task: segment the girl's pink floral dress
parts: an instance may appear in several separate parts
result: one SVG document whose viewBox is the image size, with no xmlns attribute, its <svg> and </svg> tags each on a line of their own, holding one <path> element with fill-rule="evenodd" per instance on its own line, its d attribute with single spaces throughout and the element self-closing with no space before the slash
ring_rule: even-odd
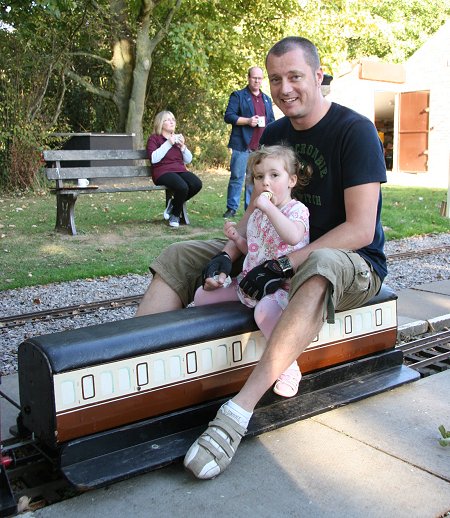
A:
<svg viewBox="0 0 450 518">
<path fill-rule="evenodd" d="M 281 256 L 289 254 L 294 251 L 302 248 L 309 243 L 309 212 L 306 206 L 297 200 L 293 199 L 282 208 L 281 212 L 291 220 L 296 221 L 301 221 L 304 225 L 306 230 L 303 239 L 295 245 L 289 245 L 284 242 L 277 233 L 269 219 L 260 209 L 255 209 L 249 219 L 247 226 L 247 236 L 248 252 L 243 264 L 243 270 L 234 281 L 237 287 L 237 291 L 240 301 L 249 307 L 254 307 L 259 301 L 250 298 L 245 294 L 238 285 L 248 272 L 257 266 L 270 259 L 275 259 Z M 289 281 L 286 281 L 281 288 L 274 293 L 266 296 L 278 301 L 277 302 L 284 311 L 288 301 Z"/>
</svg>

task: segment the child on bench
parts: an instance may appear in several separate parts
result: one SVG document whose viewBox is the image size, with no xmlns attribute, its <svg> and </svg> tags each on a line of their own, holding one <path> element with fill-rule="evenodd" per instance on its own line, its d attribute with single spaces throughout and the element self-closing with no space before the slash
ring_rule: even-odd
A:
<svg viewBox="0 0 450 518">
<path fill-rule="evenodd" d="M 309 243 L 309 211 L 305 205 L 293 197 L 292 189 L 306 185 L 309 179 L 309 168 L 303 171 L 292 149 L 281 145 L 260 148 L 250 155 L 248 162 L 248 174 L 257 196 L 254 200 L 255 208 L 248 221 L 246 236 L 241 236 L 237 231 L 234 223 L 227 221 L 224 226 L 224 234 L 232 240 L 245 256 L 242 272 L 227 285 L 209 292 L 201 286 L 196 292 L 193 303 L 197 306 L 227 301 L 239 300 L 248 307 L 254 307 L 254 315 L 255 321 L 267 341 L 288 302 L 289 279 L 286 279 L 281 288 L 267 289 L 260 301 L 250 297 L 241 289 L 240 284 L 249 271 L 268 260 L 277 259 L 303 247 Z M 297 394 L 301 375 L 298 364 L 295 360 L 285 372 L 281 374 L 274 386 L 274 393 L 284 397 L 291 397 Z"/>
</svg>

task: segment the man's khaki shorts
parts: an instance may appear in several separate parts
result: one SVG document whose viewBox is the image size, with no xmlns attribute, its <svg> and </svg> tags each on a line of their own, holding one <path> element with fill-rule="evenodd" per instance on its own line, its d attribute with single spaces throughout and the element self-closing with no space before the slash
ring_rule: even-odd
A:
<svg viewBox="0 0 450 518">
<path fill-rule="evenodd" d="M 341 311 L 358 307 L 362 305 L 376 295 L 381 288 L 382 282 L 370 264 L 355 252 L 347 250 L 325 248 L 313 251 L 297 271 L 291 281 L 289 296 L 291 299 L 302 284 L 313 276 L 319 275 L 328 279 L 329 285 L 323 308 L 323 320 L 331 324 L 334 323 L 334 311 Z"/>
<path fill-rule="evenodd" d="M 369 264 L 358 254 L 352 251 L 333 249 L 321 249 L 312 252 L 307 260 L 301 266 L 291 280 L 290 297 L 292 297 L 303 283 L 314 275 L 320 275 L 329 280 L 329 288 L 324 302 L 323 319 L 333 324 L 335 310 L 345 310 L 360 306 L 376 295 L 381 287 L 382 282 Z M 196 289 L 202 284 L 202 271 L 209 259 L 223 250 L 226 240 L 221 238 L 207 241 L 187 241 L 170 245 L 154 260 L 150 267 L 152 274 L 157 273 L 179 296 L 185 307 L 193 300 Z M 242 269 L 242 260 L 234 262 L 231 277 L 236 276 Z"/>
</svg>

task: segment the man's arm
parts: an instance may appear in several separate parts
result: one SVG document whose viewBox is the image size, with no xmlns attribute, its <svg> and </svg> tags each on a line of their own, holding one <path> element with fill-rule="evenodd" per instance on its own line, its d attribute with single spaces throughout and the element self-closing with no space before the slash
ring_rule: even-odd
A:
<svg viewBox="0 0 450 518">
<path fill-rule="evenodd" d="M 344 199 L 346 214 L 346 221 L 328 232 L 302 249 L 290 254 L 289 258 L 295 271 L 307 258 L 312 251 L 321 248 L 336 248 L 352 250 L 356 250 L 368 245 L 372 242 L 374 237 L 378 204 L 380 189 L 380 183 L 376 182 L 372 183 L 364 184 L 345 189 L 344 194 Z"/>
<path fill-rule="evenodd" d="M 239 285 L 246 294 L 258 300 L 264 296 L 275 291 L 281 286 L 285 279 L 291 277 L 298 268 L 308 257 L 313 250 L 324 248 L 339 248 L 351 250 L 355 250 L 370 244 L 373 240 L 375 230 L 380 184 L 376 182 L 349 188 L 344 191 L 344 201 L 346 209 L 346 221 L 305 247 L 289 255 L 288 260 L 284 257 L 269 260 L 251 270 L 241 281 Z"/>
<path fill-rule="evenodd" d="M 257 126 L 258 120 L 258 116 L 249 114 L 249 118 L 243 115 L 241 105 L 240 92 L 233 92 L 230 96 L 229 100 L 224 116 L 224 120 L 227 124 L 231 124 L 236 126 L 245 126 L 247 125 L 253 127 Z"/>
</svg>

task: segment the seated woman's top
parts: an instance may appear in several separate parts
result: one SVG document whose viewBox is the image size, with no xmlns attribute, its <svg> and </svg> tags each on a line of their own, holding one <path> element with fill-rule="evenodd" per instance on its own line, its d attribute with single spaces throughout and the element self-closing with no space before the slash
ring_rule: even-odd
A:
<svg viewBox="0 0 450 518">
<path fill-rule="evenodd" d="M 192 160 L 192 154 L 186 146 L 183 152 L 177 145 L 172 146 L 169 140 L 168 140 L 162 135 L 152 134 L 147 141 L 147 155 L 152 165 L 152 179 L 155 181 L 164 174 L 169 172 L 176 173 L 182 173 L 187 171 L 185 164 L 189 164 Z"/>
</svg>

